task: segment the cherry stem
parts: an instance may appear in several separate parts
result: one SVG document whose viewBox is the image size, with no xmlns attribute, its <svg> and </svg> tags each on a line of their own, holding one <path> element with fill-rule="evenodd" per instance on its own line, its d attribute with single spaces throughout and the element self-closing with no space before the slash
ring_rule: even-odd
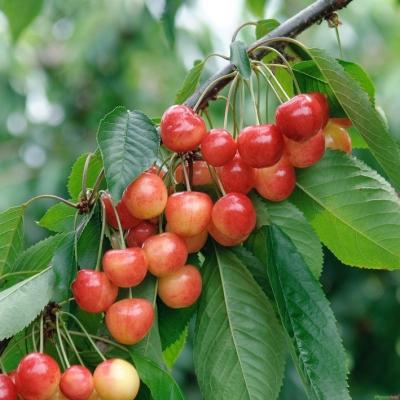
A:
<svg viewBox="0 0 400 400">
<path fill-rule="evenodd" d="M 256 102 L 253 86 L 252 80 L 251 76 L 249 82 L 245 81 L 247 86 L 249 87 L 250 95 L 251 93 L 252 103 L 254 108 L 256 119 L 257 126 L 258 125 L 260 125 L 260 118 L 259 113 Z"/>
<path fill-rule="evenodd" d="M 191 187 L 189 178 L 186 167 L 185 162 L 182 156 L 181 157 L 181 161 L 182 169 L 184 177 L 186 187 L 187 191 L 191 192 Z"/>
<path fill-rule="evenodd" d="M 101 270 L 101 266 L 103 247 L 104 237 L 105 233 L 106 221 L 106 212 L 104 203 L 101 199 L 100 201 L 101 207 L 102 222 L 101 229 L 101 233 L 98 251 L 97 256 L 95 271 L 99 271 Z"/>
<path fill-rule="evenodd" d="M 89 336 L 94 339 L 111 345 L 124 351 L 129 353 L 129 350 L 126 348 L 118 344 L 111 340 L 98 336 L 90 334 Z M 86 337 L 86 335 L 80 332 L 74 331 L 70 331 L 68 332 L 72 335 L 83 337 Z"/>
<path fill-rule="evenodd" d="M 242 129 L 244 121 L 245 103 L 245 95 L 244 84 L 242 81 L 240 93 L 239 95 L 240 97 L 240 115 L 239 129 L 239 133 Z"/>
<path fill-rule="evenodd" d="M 116 208 L 112 199 L 111 195 L 109 195 L 111 204 L 117 221 L 118 228 L 120 239 L 120 247 L 121 249 L 125 249 L 126 248 L 124 236 L 122 227 L 120 219 Z M 104 214 L 104 219 L 105 217 L 105 207 L 103 210 Z"/>
<path fill-rule="evenodd" d="M 67 368 L 61 352 L 59 347 L 56 341 L 54 340 L 53 339 L 54 348 L 55 346 L 58 356 L 58 357 L 61 363 L 62 369 L 65 370 Z"/>
<path fill-rule="evenodd" d="M 204 114 L 204 116 L 205 116 L 209 126 L 209 129 L 212 129 L 213 128 L 213 124 L 207 109 L 203 109 L 205 110 L 202 110 L 202 114 Z"/>
<path fill-rule="evenodd" d="M 257 22 L 246 22 L 239 26 L 235 31 L 232 37 L 231 43 L 235 41 L 238 34 L 244 27 L 249 26 L 256 26 L 257 24 Z"/>
<path fill-rule="evenodd" d="M 340 58 L 343 59 L 343 51 L 341 41 L 338 25 L 336 25 L 335 28 L 336 37 L 339 49 Z"/>
<path fill-rule="evenodd" d="M 236 108 L 237 96 L 238 89 L 240 85 L 241 81 L 240 82 L 239 78 L 235 86 L 233 94 L 232 109 L 233 129 L 233 135 L 236 139 L 236 137 L 238 133 L 238 125 Z"/>
<path fill-rule="evenodd" d="M 275 76 L 271 69 L 265 64 L 261 63 L 266 71 L 269 73 L 272 79 L 275 83 L 279 89 L 283 94 L 286 99 L 286 100 L 290 100 L 290 97 L 285 90 L 279 81 Z"/>
<path fill-rule="evenodd" d="M 74 219 L 74 252 L 75 264 L 75 268 L 79 267 L 78 266 L 78 232 L 77 225 L 79 213 L 78 210 L 75 214 Z"/>
<path fill-rule="evenodd" d="M 227 56 L 223 55 L 219 53 L 212 53 L 208 55 L 207 55 L 203 62 L 206 63 L 210 58 L 214 57 L 218 57 L 228 61 L 231 59 Z"/>
<path fill-rule="evenodd" d="M 102 169 L 97 177 L 92 191 L 88 200 L 89 205 L 95 202 L 95 197 L 98 191 L 105 174 L 104 168 L 102 168 Z"/>
<path fill-rule="evenodd" d="M 272 90 L 280 103 L 283 103 L 283 100 L 272 83 L 271 84 L 270 80 L 263 70 L 259 67 L 258 66 L 258 71 L 263 77 L 267 83 L 268 85 Z"/>
<path fill-rule="evenodd" d="M 223 128 L 226 129 L 227 129 L 228 119 L 229 109 L 231 105 L 231 97 L 234 89 L 237 83 L 239 74 L 238 76 L 238 73 L 234 78 L 229 89 L 228 94 L 226 100 L 225 112 L 224 117 L 224 123 Z"/>
<path fill-rule="evenodd" d="M 131 300 L 133 298 L 132 289 L 133 288 L 129 287 L 128 292 L 128 296 Z"/>
<path fill-rule="evenodd" d="M 57 200 L 73 208 L 78 208 L 78 205 L 72 202 L 60 197 L 55 195 L 45 194 L 46 195 L 42 195 L 36 196 L 30 199 L 22 205 L 25 208 L 35 201 L 41 199 L 48 199 Z"/>
<path fill-rule="evenodd" d="M 32 338 L 32 342 L 34 351 L 37 352 L 37 347 L 35 331 L 35 324 L 32 324 L 32 333 L 31 331 Z"/>
<path fill-rule="evenodd" d="M 56 330 L 60 348 L 62 356 L 64 360 L 67 367 L 68 369 L 70 366 L 70 364 L 67 356 L 65 350 L 62 339 L 61 334 L 59 323 L 60 315 L 60 313 L 57 313 L 56 316 Z"/>
<path fill-rule="evenodd" d="M 217 173 L 216 172 L 215 168 L 207 163 L 208 168 L 211 176 L 213 180 L 217 185 L 217 187 L 222 195 L 226 195 L 226 193 L 223 187 L 222 183 L 219 178 Z"/>
<path fill-rule="evenodd" d="M 91 159 L 93 155 L 93 153 L 88 153 L 87 157 L 86 158 L 83 170 L 82 179 L 82 195 L 85 200 L 87 199 L 87 184 L 88 172 Z"/>
<path fill-rule="evenodd" d="M 68 340 L 67 341 L 72 348 L 76 355 L 79 362 L 83 367 L 84 365 L 82 358 L 80 356 L 79 352 L 76 347 L 74 342 L 63 320 L 61 318 L 61 321 L 62 327 Z"/>
<path fill-rule="evenodd" d="M 44 347 L 44 317 L 43 312 L 40 318 L 39 340 L 39 349 L 40 353 L 43 353 Z"/>
</svg>

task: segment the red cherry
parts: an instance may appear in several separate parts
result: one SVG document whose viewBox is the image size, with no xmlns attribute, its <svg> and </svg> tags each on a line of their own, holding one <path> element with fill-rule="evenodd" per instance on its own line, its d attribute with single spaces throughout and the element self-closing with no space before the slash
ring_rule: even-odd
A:
<svg viewBox="0 0 400 400">
<path fill-rule="evenodd" d="M 216 228 L 212 221 L 211 220 L 208 230 L 209 233 L 216 242 L 224 246 L 229 247 L 238 245 L 247 239 L 248 235 L 241 237 L 237 239 L 233 239 L 225 235 Z"/>
<path fill-rule="evenodd" d="M 348 118 L 331 118 L 330 120 L 331 122 L 339 125 L 345 128 L 351 127 L 352 125 L 352 121 Z"/>
<path fill-rule="evenodd" d="M 214 206 L 212 212 L 212 221 L 218 231 L 232 239 L 241 239 L 251 233 L 255 227 L 256 223 L 256 214 L 251 201 L 246 195 L 239 193 L 228 193 L 217 201 Z"/>
<path fill-rule="evenodd" d="M 69 400 L 69 398 L 65 397 L 63 393 L 61 392 L 59 388 L 58 389 L 48 400 Z M 89 399 L 91 399 L 90 396 Z"/>
<path fill-rule="evenodd" d="M 146 172 L 141 175 L 127 187 L 124 197 L 125 204 L 132 215 L 140 219 L 148 219 L 159 216 L 164 210 L 168 196 L 167 189 L 162 179 L 156 174 Z"/>
<path fill-rule="evenodd" d="M 207 240 L 208 236 L 208 232 L 209 231 L 205 230 L 194 236 L 188 237 L 180 236 L 184 243 L 185 243 L 188 253 L 196 253 L 201 250 L 204 246 Z M 170 228 L 168 222 L 166 225 L 166 231 L 170 233 Z"/>
<path fill-rule="evenodd" d="M 224 189 L 226 193 L 235 192 L 246 194 L 253 188 L 254 184 L 254 169 L 243 162 L 242 157 L 237 153 L 234 159 L 218 169 L 218 174 Z"/>
<path fill-rule="evenodd" d="M 0 374 L 0 400 L 16 400 L 17 398 L 17 390 L 13 381 L 8 375 L 4 374 Z"/>
<path fill-rule="evenodd" d="M 134 287 L 141 283 L 147 274 L 148 264 L 144 251 L 138 247 L 133 247 L 133 248 L 109 250 L 104 254 L 102 262 L 104 271 L 110 281 L 115 285 L 123 288 Z"/>
<path fill-rule="evenodd" d="M 275 125 L 269 124 L 265 124 L 263 125 L 255 125 L 244 128 L 240 133 L 238 139 L 238 150 L 243 161 L 248 165 L 255 168 L 260 168 L 274 165 L 282 156 L 284 148 L 284 142 L 282 134 Z"/>
<path fill-rule="evenodd" d="M 173 151 L 178 152 L 187 152 L 195 149 L 201 142 L 204 137 L 207 133 L 206 126 L 204 120 L 191 109 L 184 105 L 174 105 L 166 110 L 162 117 L 160 125 L 161 138 L 164 146 Z"/>
<path fill-rule="evenodd" d="M 73 365 L 64 371 L 61 377 L 60 384 L 60 389 L 63 394 L 70 400 L 88 400 L 92 393 L 94 388 L 93 379 L 91 372 L 85 367 L 80 365 Z"/>
<path fill-rule="evenodd" d="M 60 380 L 60 370 L 56 361 L 51 357 L 45 354 L 35 352 L 27 355 L 19 363 L 16 374 L 16 384 L 17 392 L 22 396 L 24 400 L 45 400 L 52 396 L 57 390 Z"/>
<path fill-rule="evenodd" d="M 118 294 L 118 287 L 111 283 L 104 272 L 95 271 L 95 270 L 84 269 L 79 271 L 74 282 L 72 283 L 71 287 L 74 298 L 78 305 L 85 311 L 93 313 L 98 313 L 106 311 L 110 305 L 114 302 Z"/>
<path fill-rule="evenodd" d="M 158 294 L 161 299 L 167 306 L 175 309 L 188 307 L 195 303 L 201 294 L 202 286 L 202 281 L 201 274 L 195 266 L 189 264 L 184 266 L 177 271 L 165 277 L 159 279 L 158 290 Z"/>
<path fill-rule="evenodd" d="M 153 236 L 157 233 L 157 228 L 154 224 L 147 221 L 142 221 L 144 222 L 139 223 L 136 227 L 130 230 L 126 238 L 127 243 L 129 247 L 141 247 L 146 239 Z"/>
<path fill-rule="evenodd" d="M 320 92 L 311 92 L 313 93 L 308 93 L 307 95 L 316 100 L 319 104 L 320 105 L 323 119 L 322 129 L 326 125 L 329 119 L 329 106 L 326 95 Z"/>
<path fill-rule="evenodd" d="M 285 150 L 290 162 L 294 167 L 303 168 L 308 167 L 316 163 L 321 159 L 324 154 L 325 150 L 325 139 L 323 135 L 322 130 L 306 141 L 302 142 L 298 142 L 285 138 Z"/>
<path fill-rule="evenodd" d="M 217 128 L 211 130 L 204 138 L 201 143 L 201 150 L 204 160 L 209 164 L 213 166 L 218 167 L 223 165 L 232 160 L 236 153 L 237 149 L 237 145 L 231 134 L 226 130 L 221 128 Z"/>
<path fill-rule="evenodd" d="M 272 201 L 281 201 L 289 197 L 295 188 L 296 180 L 295 172 L 294 168 L 287 158 L 283 157 L 276 165 L 268 168 L 258 169 L 256 172 L 255 188 L 262 197 Z"/>
<path fill-rule="evenodd" d="M 325 147 L 330 149 L 343 151 L 350 154 L 352 151 L 352 142 L 347 130 L 341 125 L 331 120 L 330 120 L 324 129 L 323 134 L 325 138 Z"/>
<path fill-rule="evenodd" d="M 168 222 L 170 231 L 182 236 L 192 236 L 197 235 L 206 229 L 211 218 L 211 213 L 213 205 L 211 198 L 205 193 L 192 191 L 194 192 L 181 192 L 171 195 L 168 199 L 165 211 L 166 218 Z"/>
<path fill-rule="evenodd" d="M 191 181 L 192 186 L 202 186 L 211 184 L 213 182 L 210 173 L 209 169 L 205 161 L 197 160 L 193 162 L 193 171 Z M 182 166 L 183 165 L 179 164 L 175 171 L 175 178 L 178 183 L 184 183 L 184 178 L 182 170 Z M 186 168 L 189 176 L 189 170 L 188 165 Z"/>
<path fill-rule="evenodd" d="M 177 270 L 183 266 L 187 260 L 188 252 L 185 244 L 181 238 L 174 233 L 166 232 L 149 238 L 145 241 L 143 246 L 149 265 L 148 270 L 154 275 L 158 277 L 164 276 Z"/>
<path fill-rule="evenodd" d="M 151 328 L 154 317 L 154 312 L 152 304 L 148 300 L 139 298 L 131 298 L 118 301 L 109 308 L 106 313 L 105 322 L 108 329 L 114 339 L 123 344 L 130 345 L 137 343 L 145 337 Z"/>
<path fill-rule="evenodd" d="M 282 104 L 277 108 L 275 117 L 276 125 L 283 135 L 292 140 L 299 141 L 305 141 L 314 135 L 323 127 L 325 115 L 320 105 L 319 100 L 314 97 L 307 94 L 301 94 L 294 97 L 290 100 Z"/>
</svg>

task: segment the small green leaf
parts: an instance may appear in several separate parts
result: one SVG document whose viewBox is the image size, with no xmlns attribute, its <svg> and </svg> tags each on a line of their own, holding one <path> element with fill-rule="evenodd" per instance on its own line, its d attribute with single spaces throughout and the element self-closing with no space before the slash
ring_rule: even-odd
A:
<svg viewBox="0 0 400 400">
<path fill-rule="evenodd" d="M 188 72 L 183 82 L 182 86 L 177 93 L 175 100 L 175 104 L 180 104 L 184 102 L 188 97 L 194 93 L 199 83 L 200 79 L 205 63 L 202 61 L 197 60 L 192 68 Z"/>
<path fill-rule="evenodd" d="M 61 202 L 54 205 L 48 209 L 42 218 L 38 221 L 38 225 L 44 228 L 54 232 L 71 232 L 74 228 L 74 219 L 77 210 Z"/>
<path fill-rule="evenodd" d="M 188 335 L 188 328 L 185 328 L 176 342 L 172 344 L 163 351 L 164 359 L 166 363 L 167 367 L 171 369 L 179 357 L 184 347 L 185 347 Z"/>
<path fill-rule="evenodd" d="M 250 79 L 251 75 L 251 67 L 245 43 L 240 41 L 236 41 L 230 44 L 230 60 L 232 64 L 236 67 L 240 75 L 245 79 Z"/>
<path fill-rule="evenodd" d="M 146 169 L 151 166 L 156 159 L 160 141 L 158 133 L 155 127 L 147 116 L 139 111 L 130 111 L 121 106 L 116 108 L 104 117 L 100 124 L 97 135 L 97 139 L 103 159 L 107 184 L 115 203 L 119 201 L 124 190 L 128 185 L 135 178 Z"/>
<path fill-rule="evenodd" d="M 259 39 L 266 35 L 270 32 L 277 28 L 280 24 L 278 20 L 272 19 L 264 19 L 266 20 L 261 20 L 257 22 L 256 29 L 256 38 Z"/>
<path fill-rule="evenodd" d="M 23 244 L 23 219 L 24 209 L 21 205 L 16 207 L 13 207 L 0 213 L 0 275 L 11 270 L 13 264 L 21 251 Z"/>
<path fill-rule="evenodd" d="M 53 294 L 54 276 L 51 266 L 37 274 L 1 292 L 0 293 L 0 340 L 13 336 L 31 323 L 49 302 Z"/>
</svg>

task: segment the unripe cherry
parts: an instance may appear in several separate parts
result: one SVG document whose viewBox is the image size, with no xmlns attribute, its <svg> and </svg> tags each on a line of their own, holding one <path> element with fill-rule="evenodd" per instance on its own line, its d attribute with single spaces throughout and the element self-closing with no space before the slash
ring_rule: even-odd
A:
<svg viewBox="0 0 400 400">
<path fill-rule="evenodd" d="M 325 147 L 334 150 L 340 150 L 350 154 L 352 151 L 352 143 L 351 138 L 346 129 L 342 126 L 331 120 L 330 120 L 324 129 L 323 134 L 325 138 Z"/>
<path fill-rule="evenodd" d="M 144 222 L 139 223 L 136 227 L 130 230 L 126 238 L 126 241 L 129 247 L 141 247 L 146 239 L 153 236 L 157 233 L 157 226 L 154 224 L 147 221 L 142 221 Z"/>
<path fill-rule="evenodd" d="M 196 187 L 197 186 L 202 186 L 211 184 L 213 181 L 208 167 L 206 161 L 196 160 L 193 163 L 193 169 L 192 173 L 191 182 L 192 186 Z M 175 178 L 178 183 L 184 183 L 184 177 L 181 164 L 179 164 L 175 171 Z M 186 164 L 186 169 L 189 176 L 190 171 L 188 166 Z"/>
<path fill-rule="evenodd" d="M 105 321 L 107 328 L 114 339 L 120 343 L 127 345 L 133 345 L 143 339 L 151 329 L 153 323 L 154 315 L 153 305 L 148 300 L 140 298 L 129 298 L 127 299 L 119 300 L 109 307 L 106 313 Z"/>
<path fill-rule="evenodd" d="M 322 118 L 323 118 L 322 129 L 328 123 L 329 117 L 329 106 L 326 95 L 320 92 L 313 92 L 306 94 L 309 96 L 313 99 L 315 99 L 319 104 L 321 108 Z"/>
<path fill-rule="evenodd" d="M 194 236 L 188 237 L 181 236 L 181 238 L 185 244 L 187 249 L 188 253 L 196 253 L 202 249 L 206 243 L 208 237 L 208 233 L 207 229 Z M 168 223 L 167 222 L 165 231 L 170 232 L 170 228 Z"/>
<path fill-rule="evenodd" d="M 226 247 L 229 247 L 238 245 L 245 241 L 247 239 L 248 235 L 239 238 L 233 239 L 225 235 L 216 228 L 212 221 L 211 220 L 209 227 L 208 226 L 208 231 L 212 238 L 218 243 Z"/>
<path fill-rule="evenodd" d="M 205 121 L 190 108 L 184 105 L 174 105 L 167 109 L 164 113 L 161 120 L 160 127 L 161 138 L 164 146 L 173 151 L 178 152 L 187 152 L 195 149 L 201 142 L 204 137 L 207 133 Z"/>
<path fill-rule="evenodd" d="M 201 294 L 202 288 L 202 281 L 201 274 L 195 266 L 188 264 L 171 274 L 159 279 L 158 290 L 158 294 L 161 299 L 167 306 L 175 309 L 188 307 L 195 303 Z"/>
<path fill-rule="evenodd" d="M 8 375 L 4 374 L 0 374 L 0 400 L 16 400 L 17 398 L 17 390 L 14 383 L 10 377 Z"/>
<path fill-rule="evenodd" d="M 201 150 L 204 160 L 214 167 L 218 167 L 223 165 L 232 160 L 236 153 L 237 149 L 237 145 L 231 134 L 227 130 L 220 128 L 211 129 L 201 142 Z"/>
<path fill-rule="evenodd" d="M 65 370 L 61 377 L 60 384 L 60 389 L 63 394 L 70 400 L 88 400 L 92 393 L 94 388 L 93 379 L 91 372 L 85 367 L 80 365 L 73 365 Z"/>
</svg>

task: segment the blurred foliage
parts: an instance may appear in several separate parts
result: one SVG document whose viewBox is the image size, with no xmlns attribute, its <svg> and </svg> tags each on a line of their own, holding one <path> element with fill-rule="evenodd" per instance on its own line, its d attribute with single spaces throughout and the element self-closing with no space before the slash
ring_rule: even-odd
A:
<svg viewBox="0 0 400 400">
<path fill-rule="evenodd" d="M 142 110 L 152 117 L 157 117 L 173 102 L 184 76 L 195 60 L 215 51 L 228 55 L 230 38 L 235 28 L 243 22 L 263 17 L 283 20 L 311 2 L 311 0 L 244 0 L 232 2 L 228 0 L 194 0 L 190 1 L 170 0 L 90 0 L 84 1 L 45 0 L 39 15 L 25 30 L 9 29 L 6 16 L 15 11 L 2 8 L 7 0 L 0 0 L 0 27 L 0 91 L 2 100 L 0 110 L 0 210 L 41 193 L 54 193 L 68 197 L 65 185 L 72 164 L 79 154 L 95 148 L 95 134 L 101 117 L 118 105 Z M 400 310 L 400 274 L 353 269 L 342 265 L 327 251 L 322 281 L 339 322 L 351 369 L 350 385 L 354 399 L 372 399 L 375 394 L 388 395 L 400 392 L 400 321 L 397 317 Z M 397 93 L 400 46 L 399 2 L 394 0 L 354 0 L 351 5 L 340 13 L 340 31 L 345 59 L 361 64 L 370 74 L 376 86 L 377 104 L 385 110 L 393 135 L 400 139 L 400 98 Z M 178 380 L 184 382 L 188 399 L 201 399 L 194 378 L 190 342 L 179 359 L 175 373 Z M 339 55 L 334 31 L 323 23 L 310 29 L 299 38 L 309 45 L 325 48 L 333 55 Z M 293 366 L 288 364 L 281 400 L 303 400 L 305 396 Z M 44 233 L 35 223 L 50 204 L 43 201 L 30 207 L 26 230 L 28 243 L 38 240 Z M 252 28 L 246 28 L 238 38 L 245 41 L 254 39 Z M 206 65 L 206 75 L 219 67 L 222 62 L 211 60 Z M 219 118 L 224 106 L 218 103 L 212 113 Z"/>
</svg>

